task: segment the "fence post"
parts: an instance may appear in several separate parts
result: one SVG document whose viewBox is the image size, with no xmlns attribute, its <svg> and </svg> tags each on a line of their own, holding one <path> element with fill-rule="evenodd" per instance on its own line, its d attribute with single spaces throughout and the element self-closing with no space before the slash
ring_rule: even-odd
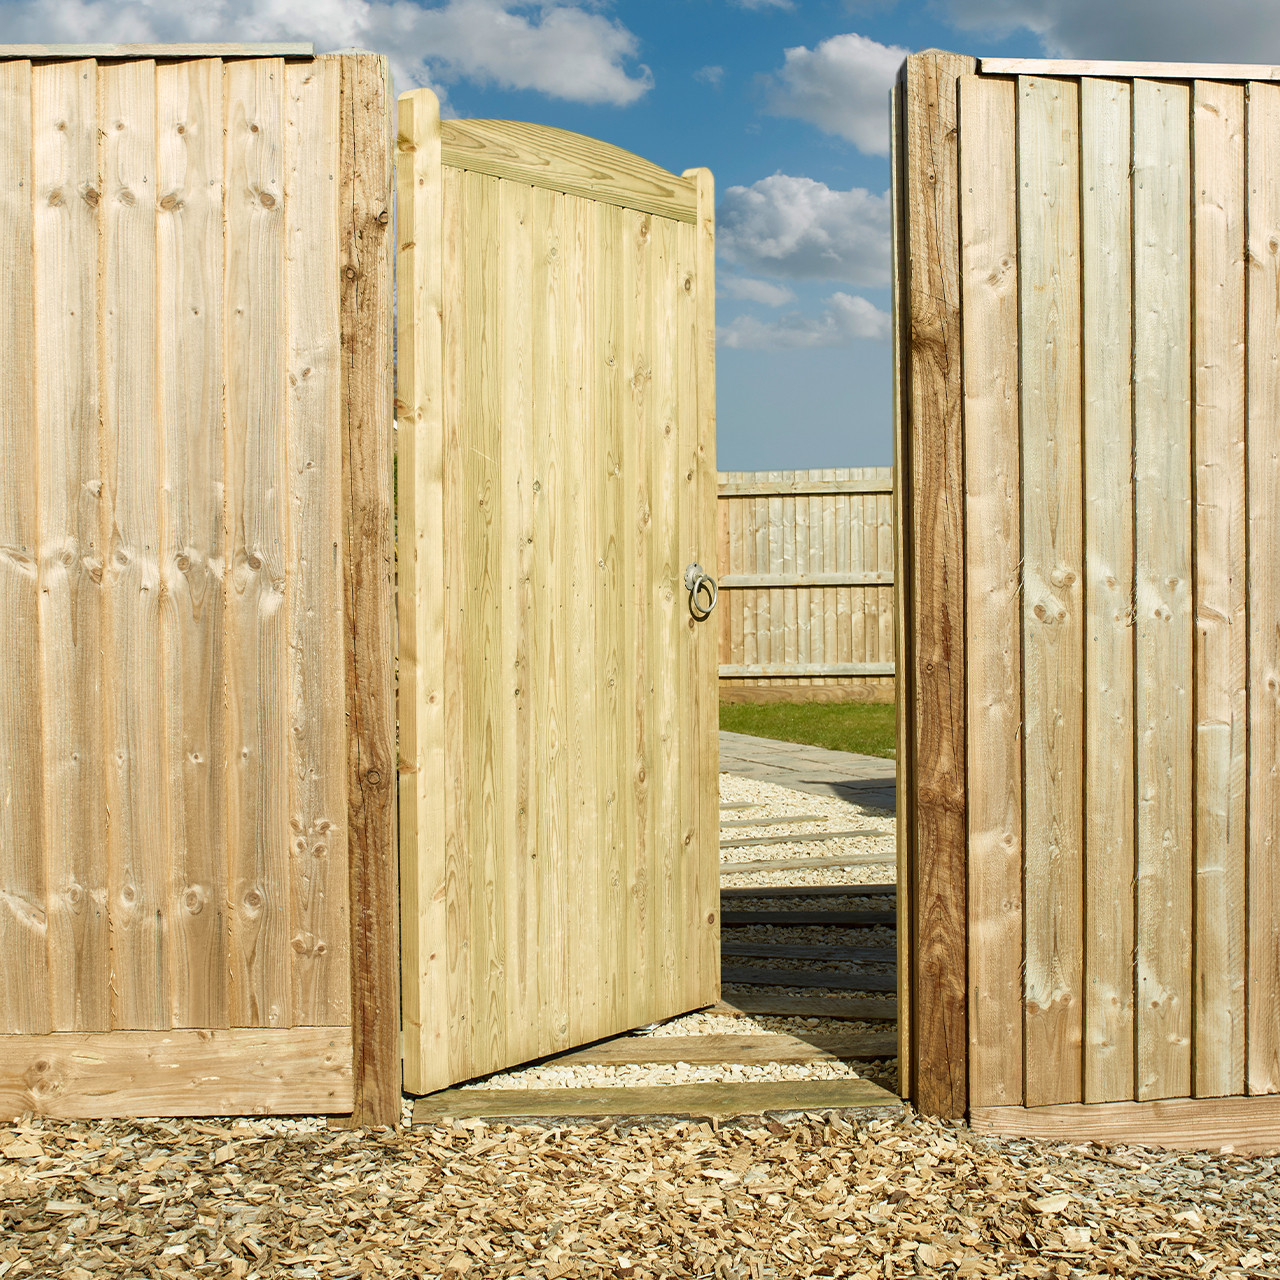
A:
<svg viewBox="0 0 1280 1280">
<path fill-rule="evenodd" d="M 899 819 L 903 826 L 904 909 L 899 913 L 905 965 L 904 1018 L 907 1023 L 904 1092 L 922 1112 L 947 1117 L 963 1116 L 967 1105 L 965 701 L 963 517 L 964 488 L 961 395 L 958 145 L 957 124 L 958 77 L 975 71 L 975 60 L 937 50 L 909 56 L 900 75 L 897 183 L 899 288 L 894 299 L 900 331 L 898 456 L 902 560 L 896 571 L 904 659 L 898 664 L 898 701 L 905 738 L 899 789 Z"/>
</svg>

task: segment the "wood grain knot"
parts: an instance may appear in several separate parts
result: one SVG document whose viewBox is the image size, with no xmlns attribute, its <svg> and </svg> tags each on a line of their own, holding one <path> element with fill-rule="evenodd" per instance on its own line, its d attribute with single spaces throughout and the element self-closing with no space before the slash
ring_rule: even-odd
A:
<svg viewBox="0 0 1280 1280">
<path fill-rule="evenodd" d="M 380 785 L 382 781 L 382 776 L 379 770 L 375 769 L 370 769 L 366 775 L 366 779 L 369 785 L 375 787 Z"/>
<path fill-rule="evenodd" d="M 269 210 L 274 208 L 277 202 L 275 197 L 270 192 L 262 191 L 259 196 L 259 201 L 262 206 Z"/>
<path fill-rule="evenodd" d="M 96 207 L 100 199 L 100 194 L 94 187 L 87 187 L 83 193 L 83 200 L 92 207 Z"/>
</svg>

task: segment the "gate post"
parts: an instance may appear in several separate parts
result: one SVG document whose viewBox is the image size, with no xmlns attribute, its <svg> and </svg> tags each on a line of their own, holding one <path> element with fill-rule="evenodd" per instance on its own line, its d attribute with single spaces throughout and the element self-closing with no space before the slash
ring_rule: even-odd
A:
<svg viewBox="0 0 1280 1280">
<path fill-rule="evenodd" d="M 967 1111 L 968 1031 L 967 984 L 963 463 L 957 102 L 959 76 L 976 71 L 974 58 L 928 50 L 906 58 L 894 92 L 895 140 L 895 470 L 899 560 L 895 588 L 900 655 L 897 697 L 900 721 L 898 762 L 900 1003 L 903 1093 L 924 1113 L 957 1118 Z"/>
</svg>

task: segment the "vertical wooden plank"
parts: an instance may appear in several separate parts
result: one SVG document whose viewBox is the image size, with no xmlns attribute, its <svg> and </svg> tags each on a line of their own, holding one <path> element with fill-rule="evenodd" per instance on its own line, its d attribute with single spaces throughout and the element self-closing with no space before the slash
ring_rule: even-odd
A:
<svg viewBox="0 0 1280 1280">
<path fill-rule="evenodd" d="M 692 693 L 681 678 L 681 617 L 687 618 L 680 541 L 680 445 L 678 413 L 693 407 L 678 404 L 676 302 L 676 222 L 656 215 L 650 221 L 651 268 L 646 335 L 651 433 L 648 453 L 651 555 L 646 607 L 650 634 L 652 732 L 648 767 L 653 810 L 651 833 L 652 896 L 655 949 L 647 996 L 653 1010 L 645 1020 L 666 1016 L 679 1003 L 681 906 L 677 883 L 681 868 L 680 792 L 680 752 L 685 743 L 679 721 L 681 703 Z"/>
<path fill-rule="evenodd" d="M 624 299 L 619 257 L 624 251 L 624 212 L 619 207 L 598 203 L 594 212 L 596 348 L 594 364 L 595 400 L 600 436 L 597 445 L 603 473 L 596 494 L 602 541 L 601 587 L 596 612 L 600 721 L 596 778 L 601 808 L 601 908 L 609 920 L 620 923 L 600 940 L 598 969 L 609 1019 L 613 1025 L 626 1025 L 629 899 L 626 870 L 633 813 L 629 724 L 632 692 L 627 683 L 626 619 L 630 606 L 631 571 L 629 529 L 633 514 L 624 473 L 626 427 L 622 314 Z"/>
<path fill-rule="evenodd" d="M 1139 1100 L 1187 1096 L 1191 1091 L 1192 731 L 1191 473 L 1192 469 L 1190 395 L 1191 342 L 1189 93 L 1186 85 L 1137 80 L 1133 92 L 1134 315 L 1134 422 L 1137 794 L 1137 1067 Z"/>
<path fill-rule="evenodd" d="M 910 532 L 904 571 L 911 573 L 910 624 L 914 633 L 911 768 L 903 791 L 910 790 L 914 832 L 907 946 L 912 949 L 910 1098 L 925 1114 L 962 1115 L 967 1101 L 965 712 L 963 476 L 961 394 L 956 78 L 974 69 L 973 59 L 930 52 L 910 57 L 905 64 L 903 135 L 907 314 L 910 318 L 906 420 Z"/>
<path fill-rule="evenodd" d="M 1082 274 L 1084 410 L 1085 632 L 1085 876 L 1083 1100 L 1089 1102 L 1125 1100 L 1134 1097 L 1134 838 L 1132 396 L 1132 231 L 1130 189 L 1131 86 L 1125 81 L 1086 78 L 1081 82 Z"/>
<path fill-rule="evenodd" d="M 165 784 L 159 608 L 160 594 L 159 443 L 155 374 L 156 332 L 156 206 L 155 63 L 137 60 L 102 67 L 99 77 L 105 212 L 101 223 L 102 337 L 101 356 L 104 487 L 111 532 L 105 573 L 109 605 L 103 646 L 109 828 L 109 892 L 113 961 L 113 1025 L 121 1029 L 167 1029 L 171 1016 L 167 956 L 172 871 L 166 847 Z"/>
<path fill-rule="evenodd" d="M 1082 553 L 1078 91 L 1073 82 L 1024 76 L 1018 80 L 1018 124 L 1022 421 L 1025 794 L 1025 1103 L 1031 1106 L 1081 1099 L 1082 975 L 1083 564 Z"/>
<path fill-rule="evenodd" d="M 212 59 L 157 66 L 157 387 L 164 469 L 161 487 L 161 606 L 165 708 L 165 784 L 169 795 L 167 839 L 173 864 L 171 1021 L 182 1028 L 228 1026 L 228 966 L 223 619 L 224 522 L 223 517 L 223 105 L 222 61 Z"/>
<path fill-rule="evenodd" d="M 34 405 L 36 386 L 31 337 L 34 315 L 32 253 L 32 68 L 28 61 L 0 63 L 0 266 L 9 296 L 0 314 L 0 640 L 7 662 L 0 684 L 0 832 L 0 962 L 6 975 L 0 1000 L 0 1032 L 42 1032 L 51 1030 L 50 962 L 59 981 L 73 976 L 58 944 L 50 955 L 48 944 L 46 840 L 44 813 L 44 749 L 41 737 L 38 484 L 40 474 Z M 55 942 L 61 943 L 66 931 L 60 929 Z"/>
<path fill-rule="evenodd" d="M 541 188 L 533 192 L 532 363 L 533 373 L 532 434 L 532 479 L 535 534 L 531 554 L 533 597 L 532 652 L 535 795 L 541 940 L 538 957 L 538 1009 L 546 1044 L 567 1047 L 569 1024 L 568 930 L 575 927 L 569 908 L 569 778 L 568 703 L 573 694 L 567 683 L 566 585 L 561 576 L 570 551 L 568 539 L 566 433 L 567 305 L 563 249 L 565 238 L 565 196 Z"/>
<path fill-rule="evenodd" d="M 624 216 L 622 324 L 622 355 L 626 391 L 624 405 L 624 471 L 630 510 L 628 551 L 632 574 L 624 647 L 630 659 L 625 685 L 631 703 L 628 771 L 633 795 L 633 820 L 627 869 L 629 897 L 628 979 L 631 1025 L 643 1024 L 650 1017 L 644 986 L 645 976 L 653 973 L 655 936 L 653 871 L 652 720 L 653 663 L 649 638 L 650 584 L 652 571 L 652 513 L 647 457 L 653 445 L 653 411 L 650 390 L 652 356 L 648 348 L 648 298 L 652 283 L 652 216 L 627 209 Z"/>
<path fill-rule="evenodd" d="M 470 585 L 464 626 L 466 736 L 472 769 L 467 808 L 471 866 L 469 911 L 472 1042 L 476 1074 L 505 1066 L 507 1009 L 504 969 L 507 941 L 503 883 L 504 859 L 502 817 L 505 790 L 503 732 L 506 675 L 501 662 L 503 621 L 502 556 L 504 531 L 502 520 L 503 453 L 500 429 L 502 294 L 499 217 L 499 179 L 469 172 L 464 176 L 465 280 L 467 415 L 464 426 L 469 449 L 467 504 L 472 514 L 466 525 L 466 560 Z M 546 938 L 546 950 L 554 951 L 562 941 L 555 932 Z"/>
<path fill-rule="evenodd" d="M 400 881 L 404 1086 L 409 1093 L 427 1093 L 451 1083 L 445 844 L 445 797 L 447 785 L 444 715 L 445 690 L 444 451 L 442 312 L 442 184 L 439 103 L 430 89 L 418 89 L 399 98 L 396 168 L 398 330 L 396 379 L 398 544 L 397 548 Z"/>
<path fill-rule="evenodd" d="M 1021 657 L 1020 561 L 1021 557 L 1019 441 L 1016 98 L 1014 82 L 966 76 L 960 79 L 960 210 L 964 368 L 966 578 L 967 742 L 971 764 L 968 788 L 968 829 L 970 1106 L 1021 1105 L 1023 1095 Z"/>
<path fill-rule="evenodd" d="M 448 1076 L 451 1081 L 472 1077 L 472 1003 L 470 977 L 470 835 L 467 806 L 472 777 L 465 711 L 466 650 L 465 641 L 471 579 L 468 564 L 467 524 L 474 516 L 468 485 L 471 454 L 465 443 L 468 403 L 466 332 L 466 283 L 464 225 L 466 217 L 465 173 L 446 167 L 442 173 L 442 421 L 444 438 L 442 452 L 442 574 L 444 586 L 443 671 L 445 750 L 445 908 L 447 920 L 445 965 L 448 995 Z"/>
<path fill-rule="evenodd" d="M 356 1123 L 393 1124 L 399 1120 L 401 1091 L 398 894 L 395 797 L 396 739 L 394 688 L 396 647 L 394 586 L 392 304 L 392 101 L 387 60 L 377 55 L 342 55 L 339 226 L 340 313 L 342 352 L 341 410 L 344 527 L 342 545 L 345 635 L 352 998 Z"/>
<path fill-rule="evenodd" d="M 293 953 L 292 1017 L 296 1026 L 348 1025 L 351 1006 L 350 929 L 345 742 L 346 722 L 342 573 L 333 547 L 342 526 L 341 367 L 338 275 L 321 265 L 338 261 L 339 192 L 340 68 L 333 60 L 289 64 L 285 70 L 285 281 L 288 324 L 286 431 L 289 533 L 286 576 L 288 582 L 288 803 L 290 838 L 290 946 Z M 316 680 L 316 669 L 335 673 L 332 679 Z"/>
<path fill-rule="evenodd" d="M 36 376 L 35 410 L 40 462 L 40 644 L 42 708 L 29 722 L 43 721 L 44 747 L 51 1030 L 104 1031 L 111 1026 L 106 831 L 101 819 L 104 777 L 101 653 L 103 546 L 97 355 L 98 313 L 98 227 L 101 186 L 98 158 L 97 67 L 92 61 L 48 63 L 33 70 L 31 83 L 35 299 L 33 342 Z M 14 305 L 4 313 L 22 328 L 21 265 L 5 261 Z M 10 131 L 21 124 L 21 101 L 9 102 L 1 110 Z M 22 403 L 16 389 L 9 389 L 2 403 L 20 413 Z M 5 226 L 21 228 L 21 208 L 5 214 Z M 18 63 L 2 68 L 11 85 Z M 5 836 L 0 843 L 6 849 L 23 848 Z M 23 649 L 14 642 L 4 650 L 22 657 Z M 6 464 L 5 476 L 20 477 L 21 470 Z M 15 368 L 13 357 L 4 356 L 5 368 Z"/>
<path fill-rule="evenodd" d="M 1280 436 L 1274 426 L 1280 419 L 1280 84 L 1250 84 L 1247 108 L 1247 414 L 1246 433 L 1248 524 L 1248 660 L 1249 664 L 1247 930 L 1247 1089 L 1250 1094 L 1280 1093 L 1280 556 Z"/>
<path fill-rule="evenodd" d="M 501 670 L 508 686 L 502 690 L 501 758 L 505 780 L 500 806 L 504 875 L 506 1012 L 508 1021 L 508 1058 L 519 1062 L 537 1055 L 541 1021 L 527 1012 L 537 1009 L 540 962 L 540 871 L 550 864 L 538 856 L 535 795 L 534 722 L 528 677 L 530 652 L 541 619 L 533 610 L 532 581 L 538 545 L 535 513 L 540 497 L 534 490 L 532 418 L 536 379 L 533 363 L 533 264 L 536 234 L 533 187 L 511 182 L 498 183 L 498 246 L 502 282 L 492 295 L 498 308 L 501 374 L 499 412 L 501 556 Z"/>
<path fill-rule="evenodd" d="M 822 572 L 834 572 L 837 566 L 836 551 L 836 504 L 834 495 L 828 494 L 820 498 L 822 517 L 821 528 Z M 822 661 L 826 663 L 839 662 L 837 638 L 837 589 L 828 587 L 821 590 L 823 625 Z M 823 469 L 822 479 L 838 479 L 837 469 Z M 896 177 L 893 189 L 896 193 Z"/>
<path fill-rule="evenodd" d="M 686 842 L 684 854 L 697 868 L 689 886 L 697 934 L 694 970 L 687 998 L 691 1004 L 714 1001 L 720 997 L 719 851 L 719 704 L 713 636 L 709 627 L 694 623 L 690 630 L 697 653 L 692 698 L 695 732 L 692 746 L 696 759 L 697 798 L 693 839 Z M 700 168 L 683 173 L 697 183 L 697 216 L 692 289 L 696 320 L 697 439 L 691 462 L 694 469 L 695 539 L 693 554 L 699 557 L 711 544 L 717 488 L 716 425 L 715 222 L 715 183 L 710 169 Z"/>
<path fill-rule="evenodd" d="M 599 443 L 593 367 L 595 353 L 596 307 L 593 203 L 575 196 L 564 196 L 565 218 L 562 246 L 566 316 L 566 362 L 564 519 L 569 552 L 562 567 L 567 685 L 572 694 L 566 705 L 569 855 L 566 864 L 568 893 L 578 924 L 566 927 L 569 1043 L 582 1043 L 614 1030 L 604 1017 L 609 1005 L 594 975 L 598 956 L 609 925 L 601 911 L 606 889 L 602 882 L 600 791 L 596 782 L 595 761 L 600 725 L 595 613 L 599 601 L 600 543 L 593 497 L 599 474 Z M 678 802 L 678 789 L 673 789 L 671 803 Z"/>
<path fill-rule="evenodd" d="M 1246 800 L 1248 671 L 1246 598 L 1245 449 L 1245 262 L 1244 87 L 1197 80 L 1193 86 L 1192 131 L 1194 222 L 1194 442 L 1196 679 L 1193 1083 L 1196 1096 L 1226 1096 L 1244 1093 L 1245 1029 Z"/>
<path fill-rule="evenodd" d="M 229 529 L 225 629 L 228 868 L 231 906 L 230 1019 L 232 1026 L 288 1026 L 292 1015 L 292 981 L 289 936 L 287 737 L 286 569 L 285 426 L 286 314 L 284 308 L 284 216 L 283 199 L 284 63 L 278 59 L 226 63 L 224 74 L 226 205 L 226 504 Z"/>
</svg>

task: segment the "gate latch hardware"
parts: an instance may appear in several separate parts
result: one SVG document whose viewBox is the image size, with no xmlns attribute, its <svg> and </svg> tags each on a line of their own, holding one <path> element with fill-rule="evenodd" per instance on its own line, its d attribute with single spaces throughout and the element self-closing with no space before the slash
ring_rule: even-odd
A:
<svg viewBox="0 0 1280 1280">
<path fill-rule="evenodd" d="M 689 611 L 696 620 L 703 621 L 707 619 L 716 606 L 718 598 L 718 587 L 715 580 L 696 562 L 687 565 L 684 577 L 684 583 L 689 594 Z"/>
</svg>

